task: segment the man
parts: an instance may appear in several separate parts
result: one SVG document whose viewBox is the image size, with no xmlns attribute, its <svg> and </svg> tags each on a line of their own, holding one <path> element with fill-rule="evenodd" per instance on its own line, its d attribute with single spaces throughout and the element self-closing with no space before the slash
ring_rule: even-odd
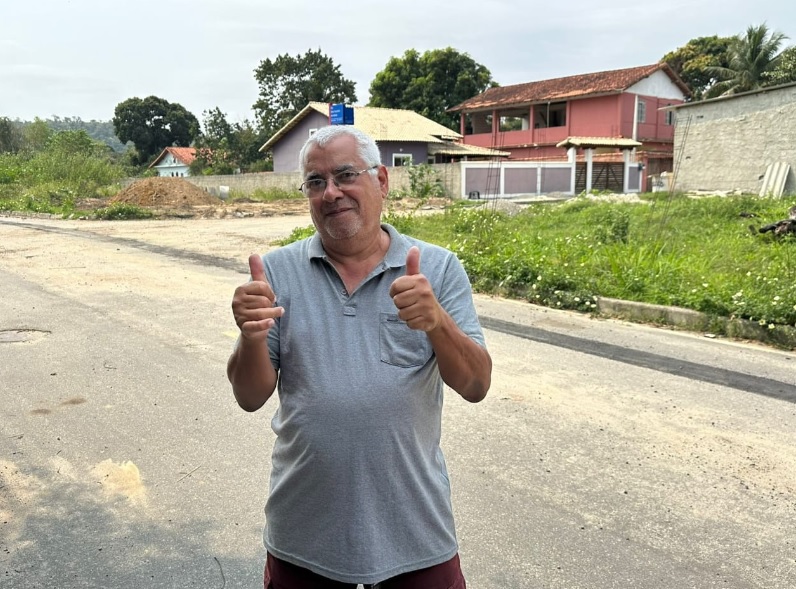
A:
<svg viewBox="0 0 796 589">
<path fill-rule="evenodd" d="M 275 440 L 264 539 L 267 552 L 265 589 L 319 589 L 377 585 L 384 589 L 463 589 L 465 585 L 459 564 L 447 472 L 439 445 L 444 382 L 470 402 L 483 400 L 491 383 L 491 362 L 474 308 L 469 282 L 458 260 L 448 250 L 404 236 L 379 220 L 388 190 L 388 174 L 374 140 L 352 127 L 330 126 L 317 131 L 300 150 L 300 167 L 317 235 L 249 260 L 252 281 L 236 289 L 231 307 L 241 335 L 228 363 L 228 374 L 237 403 L 248 412 L 261 408 L 279 384 L 279 406 L 271 422 Z"/>
</svg>

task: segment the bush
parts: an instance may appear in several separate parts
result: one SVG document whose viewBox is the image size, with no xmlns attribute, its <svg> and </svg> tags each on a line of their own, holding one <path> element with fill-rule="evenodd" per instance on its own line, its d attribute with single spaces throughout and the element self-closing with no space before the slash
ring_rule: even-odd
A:
<svg viewBox="0 0 796 589">
<path fill-rule="evenodd" d="M 143 219 L 151 218 L 153 214 L 150 210 L 139 206 L 127 203 L 113 203 L 110 206 L 95 210 L 92 216 L 97 219 L 106 220 L 120 220 Z"/>
</svg>

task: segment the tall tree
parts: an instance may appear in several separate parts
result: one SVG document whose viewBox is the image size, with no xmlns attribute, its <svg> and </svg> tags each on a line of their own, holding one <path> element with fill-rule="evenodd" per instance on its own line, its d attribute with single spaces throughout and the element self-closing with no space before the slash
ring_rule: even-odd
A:
<svg viewBox="0 0 796 589">
<path fill-rule="evenodd" d="M 6 117 L 0 117 L 0 153 L 16 153 L 22 148 L 23 142 L 23 137 L 18 123 L 13 121 Z"/>
<path fill-rule="evenodd" d="M 709 67 L 709 72 L 715 75 L 719 80 L 708 92 L 708 96 L 725 96 L 753 90 L 766 85 L 768 73 L 776 70 L 781 59 L 780 48 L 786 37 L 783 33 L 769 30 L 766 24 L 747 27 L 746 33 L 733 39 L 728 50 L 728 67 Z"/>
<path fill-rule="evenodd" d="M 26 149 L 35 152 L 41 151 L 45 149 L 53 133 L 53 131 L 46 121 L 36 117 L 33 122 L 25 124 L 22 128 L 22 132 Z"/>
<path fill-rule="evenodd" d="M 143 99 L 135 97 L 117 104 L 112 121 L 116 135 L 124 143 L 131 141 L 135 146 L 137 155 L 132 157 L 136 164 L 143 164 L 149 161 L 165 147 L 176 146 L 188 147 L 199 134 L 200 130 L 199 123 L 195 116 L 178 103 L 171 103 L 159 97 L 151 96 Z"/>
<path fill-rule="evenodd" d="M 343 77 L 339 66 L 319 49 L 316 51 L 308 50 L 306 54 L 293 57 L 287 54 L 277 56 L 273 61 L 269 58 L 262 61 L 254 71 L 255 78 L 259 86 L 259 98 L 253 106 L 261 130 L 266 137 L 270 137 L 311 101 L 352 103 L 356 102 L 355 83 Z"/>
<path fill-rule="evenodd" d="M 764 73 L 766 79 L 768 84 L 773 85 L 785 84 L 792 82 L 796 82 L 796 46 L 792 46 L 782 51 L 779 57 L 778 63 L 774 69 Z"/>
<path fill-rule="evenodd" d="M 716 67 L 729 67 L 727 51 L 734 37 L 725 37 L 711 36 L 691 39 L 686 45 L 666 54 L 662 59 L 680 76 L 690 89 L 694 100 L 701 100 L 706 93 L 717 81 L 715 74 L 710 73 L 709 68 Z"/>
<path fill-rule="evenodd" d="M 402 57 L 391 57 L 383 70 L 377 73 L 370 87 L 369 106 L 408 109 L 418 113 L 454 130 L 459 130 L 459 115 L 446 112 L 450 108 L 496 85 L 488 69 L 475 61 L 466 53 L 461 53 L 453 48 L 429 50 L 421 55 L 414 49 L 407 50 Z"/>
</svg>

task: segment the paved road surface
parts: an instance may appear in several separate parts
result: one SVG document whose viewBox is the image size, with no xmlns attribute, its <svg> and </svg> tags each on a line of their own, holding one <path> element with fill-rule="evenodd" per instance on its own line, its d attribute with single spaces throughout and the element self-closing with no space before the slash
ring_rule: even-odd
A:
<svg viewBox="0 0 796 589">
<path fill-rule="evenodd" d="M 4 588 L 261 587 L 261 528 L 272 435 L 268 425 L 276 400 L 254 415 L 236 409 L 223 369 L 235 334 L 229 304 L 233 288 L 246 279 L 246 255 L 266 249 L 274 238 L 310 221 L 305 217 L 209 221 L 74 222 L 0 218 L 0 586 Z M 484 403 L 471 405 L 450 394 L 446 401 L 444 445 L 451 473 L 463 564 L 470 589 L 579 588 L 698 589 L 791 589 L 796 583 L 796 354 L 588 317 L 480 296 L 477 301 L 495 363 L 493 388 Z"/>
</svg>

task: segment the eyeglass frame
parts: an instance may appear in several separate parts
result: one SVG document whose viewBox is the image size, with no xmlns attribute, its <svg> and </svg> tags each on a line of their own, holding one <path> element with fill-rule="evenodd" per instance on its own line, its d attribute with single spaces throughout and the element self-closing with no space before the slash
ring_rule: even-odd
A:
<svg viewBox="0 0 796 589">
<path fill-rule="evenodd" d="M 353 185 L 360 176 L 365 173 L 378 168 L 380 164 L 376 164 L 362 170 L 357 171 L 349 168 L 340 171 L 328 177 L 323 177 L 311 178 L 302 182 L 298 189 L 307 198 L 311 198 L 323 195 L 328 187 L 330 177 L 335 187 L 341 190 L 345 187 Z M 309 190 L 305 190 L 305 185 L 309 182 L 314 182 L 321 181 L 324 183 L 322 188 L 319 188 L 318 192 L 311 195 Z M 341 184 L 337 177 L 345 174 L 355 174 L 350 184 Z"/>
</svg>

